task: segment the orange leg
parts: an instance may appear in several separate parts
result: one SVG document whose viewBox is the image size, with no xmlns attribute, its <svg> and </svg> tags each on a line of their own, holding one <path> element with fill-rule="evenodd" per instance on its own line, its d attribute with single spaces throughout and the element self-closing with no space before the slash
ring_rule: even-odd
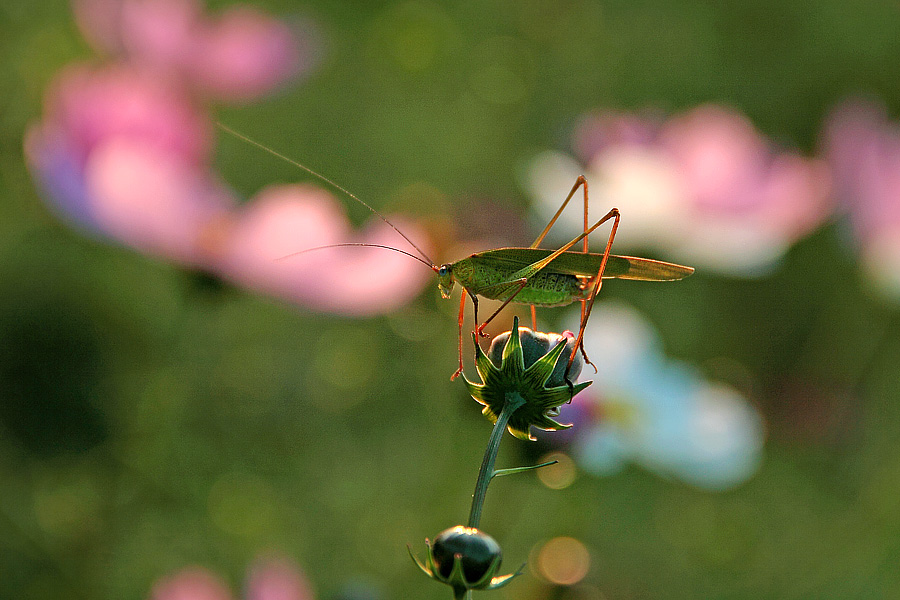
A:
<svg viewBox="0 0 900 600">
<path fill-rule="evenodd" d="M 582 303 L 583 313 L 577 338 L 575 344 L 579 348 L 586 363 L 591 365 L 596 371 L 596 367 L 588 358 L 584 349 L 583 343 L 583 339 L 585 328 L 596 298 L 602 286 L 602 279 L 610 253 L 612 244 L 619 224 L 620 216 L 618 209 L 613 208 L 602 220 L 614 219 L 610 234 L 603 254 L 603 258 L 590 295 L 588 300 L 586 310 Z M 568 374 L 574 359 L 574 351 L 569 357 L 565 377 L 568 382 Z"/>
<path fill-rule="evenodd" d="M 509 286 L 516 286 L 517 288 L 513 294 L 501 304 L 501 306 L 490 315 L 486 321 L 477 327 L 476 332 L 479 336 L 487 337 L 487 334 L 484 334 L 483 329 L 487 325 L 506 307 L 527 284 L 528 280 L 525 278 L 524 278 L 509 282 Z"/>
<path fill-rule="evenodd" d="M 537 248 L 557 220 L 579 187 L 583 187 L 583 231 L 585 234 L 582 245 L 584 254 L 589 252 L 589 242 L 586 235 L 589 229 L 589 198 L 588 183 L 586 179 L 583 175 L 579 175 L 576 179 L 575 183 L 564 201 L 545 228 L 531 246 Z M 581 307 L 581 322 L 584 322 L 586 311 L 586 300 L 580 301 Z M 534 306 L 531 307 L 533 329 L 536 330 L 536 316 Z M 590 364 L 594 365 L 589 361 L 582 345 L 580 349 L 584 358 Z"/>
<path fill-rule="evenodd" d="M 458 317 L 458 368 L 451 377 L 451 381 L 456 379 L 463 371 L 462 337 L 462 333 L 464 317 L 464 310 L 466 297 L 465 293 L 462 292 Z"/>
<path fill-rule="evenodd" d="M 589 253 L 589 247 L 587 234 L 599 225 L 609 219 L 614 218 L 613 224 L 598 274 L 591 293 L 589 299 L 580 301 L 581 305 L 581 317 L 579 333 L 576 339 L 576 345 L 579 349 L 586 363 L 591 365 L 596 371 L 596 367 L 590 360 L 585 351 L 583 341 L 583 335 L 593 304 L 602 284 L 602 277 L 606 266 L 618 225 L 620 217 L 619 211 L 615 208 L 611 209 L 594 227 L 589 227 L 589 199 L 588 182 L 584 176 L 580 175 L 562 204 L 545 228 L 531 246 L 536 248 L 547 234 L 579 187 L 583 187 L 583 253 Z M 565 377 L 568 384 L 568 373 L 574 359 L 574 351 L 568 361 Z"/>
<path fill-rule="evenodd" d="M 461 298 L 458 319 L 458 355 L 459 361 L 457 371 L 451 376 L 451 380 L 455 380 L 463 371 L 462 336 L 464 317 L 464 310 L 466 297 L 467 293 L 473 302 L 475 323 L 478 323 L 478 305 L 477 296 L 468 290 L 464 288 L 464 292 L 461 294 Z"/>
</svg>

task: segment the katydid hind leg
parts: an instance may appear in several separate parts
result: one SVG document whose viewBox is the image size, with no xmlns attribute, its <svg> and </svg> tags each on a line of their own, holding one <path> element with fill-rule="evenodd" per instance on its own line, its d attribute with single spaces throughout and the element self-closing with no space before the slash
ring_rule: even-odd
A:
<svg viewBox="0 0 900 600">
<path fill-rule="evenodd" d="M 592 228 L 589 225 L 589 194 L 588 183 L 584 175 L 579 175 L 570 191 L 545 228 L 540 234 L 531 247 L 538 247 L 557 220 L 580 186 L 583 190 L 583 247 L 583 253 L 589 253 L 589 245 L 588 234 L 601 224 L 613 216 L 615 216 L 613 227 L 598 276 L 598 282 L 602 280 L 602 276 L 618 223 L 619 216 L 616 208 L 611 211 Z M 586 363 L 591 365 L 596 371 L 596 367 L 590 360 L 586 353 L 583 343 L 583 332 L 589 310 L 586 305 L 588 301 L 582 300 L 580 304 L 580 313 L 581 317 L 579 335 L 576 344 Z M 568 376 L 575 355 L 574 351 L 570 356 L 564 376 L 571 395 L 574 395 L 574 385 Z M 536 318 L 533 304 L 531 308 L 533 327 L 536 331 Z M 593 297 L 599 291 L 599 284 L 592 293 Z"/>
<path fill-rule="evenodd" d="M 554 215 L 550 220 L 544 229 L 535 240 L 530 247 L 537 248 L 546 236 L 580 186 L 583 187 L 583 231 L 586 233 L 589 227 L 588 216 L 588 184 L 586 179 L 583 175 L 579 175 L 576 179 L 575 183 L 570 191 Z M 532 322 L 532 330 L 537 330 L 535 305 L 530 306 Z M 583 252 L 588 253 L 588 240 L 586 236 L 583 241 Z M 582 300 L 582 317 L 584 312 L 584 303 Z"/>
<path fill-rule="evenodd" d="M 506 299 L 500 307 L 483 323 L 478 327 L 477 332 L 482 333 L 485 326 L 508 304 L 513 301 L 515 297 L 527 284 L 530 278 L 542 270 L 560 255 L 580 241 L 587 238 L 587 236 L 611 218 L 615 218 L 613 228 L 604 255 L 599 272 L 602 274 L 605 269 L 613 239 L 618 225 L 619 213 L 618 208 L 613 208 L 607 214 L 569 242 L 546 257 L 521 269 L 512 275 L 512 279 L 482 289 L 481 294 L 490 297 L 501 296 L 505 288 L 516 288 L 510 297 Z"/>
<path fill-rule="evenodd" d="M 615 235 L 619 224 L 620 216 L 618 209 L 614 208 L 603 218 L 607 220 L 610 218 L 614 218 L 609 237 L 606 245 L 598 272 L 594 284 L 581 320 L 579 331 L 576 340 L 576 345 L 580 350 L 586 363 L 591 365 L 596 372 L 596 367 L 589 359 L 584 348 L 583 340 L 585 328 L 593 307 L 594 303 L 602 285 L 602 279 L 608 260 Z M 566 379 L 568 382 L 568 374 L 574 359 L 574 351 L 569 358 L 565 374 Z"/>
<path fill-rule="evenodd" d="M 588 186 L 586 178 L 580 174 L 576 179 L 576 181 L 569 193 L 547 225 L 532 244 L 530 248 L 537 248 L 549 232 L 552 227 L 558 219 L 569 202 L 579 188 L 583 186 L 584 206 L 584 231 L 588 231 Z M 584 252 L 588 252 L 588 244 L 585 237 L 584 248 Z"/>
</svg>

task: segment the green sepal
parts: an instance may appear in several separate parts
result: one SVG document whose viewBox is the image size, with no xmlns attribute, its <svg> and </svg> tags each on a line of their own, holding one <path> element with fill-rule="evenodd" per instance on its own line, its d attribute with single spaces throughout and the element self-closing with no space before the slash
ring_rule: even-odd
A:
<svg viewBox="0 0 900 600">
<path fill-rule="evenodd" d="M 423 573 L 435 580 L 448 585 L 453 588 L 455 598 L 462 599 L 469 590 L 484 590 L 495 589 L 504 585 L 523 572 L 524 564 L 517 572 L 501 576 L 493 576 L 499 569 L 502 559 L 498 549 L 498 554 L 493 558 L 483 574 L 478 580 L 470 582 L 466 581 L 461 554 L 456 554 L 453 558 L 453 564 L 449 575 L 445 577 L 440 573 L 434 561 L 432 541 L 426 539 L 427 552 L 424 564 L 413 552 L 409 544 L 407 547 L 410 557 Z"/>
<path fill-rule="evenodd" d="M 410 545 L 408 543 L 407 546 L 408 552 L 411 558 L 414 562 L 420 569 L 423 572 L 430 577 L 433 577 L 433 571 L 424 565 L 420 560 L 413 552 Z M 431 562 L 430 553 L 427 553 L 426 558 L 427 561 Z"/>
<path fill-rule="evenodd" d="M 496 470 L 492 473 L 491 478 L 509 475 L 532 470 L 559 463 L 559 460 L 554 460 L 535 465 L 512 468 L 500 469 Z"/>
<path fill-rule="evenodd" d="M 482 589 L 489 590 L 497 589 L 506 585 L 516 577 L 522 574 L 527 563 L 523 563 L 516 572 L 506 575 L 492 578 L 490 584 L 486 587 Z"/>
<path fill-rule="evenodd" d="M 512 330 L 502 353 L 502 367 L 507 377 L 513 379 L 522 375 L 525 371 L 524 358 L 519 332 L 519 323 L 518 316 L 515 316 Z"/>
<path fill-rule="evenodd" d="M 472 333 L 473 343 L 476 350 L 475 363 L 476 361 L 476 369 L 483 382 L 486 381 L 492 370 L 496 368 L 495 366 L 488 356 L 484 353 L 479 344 L 477 334 Z"/>
<path fill-rule="evenodd" d="M 561 354 L 564 350 L 567 342 L 563 339 L 558 342 L 549 352 L 536 361 L 528 368 L 527 372 L 532 379 L 535 385 L 544 386 L 551 375 Z"/>
</svg>

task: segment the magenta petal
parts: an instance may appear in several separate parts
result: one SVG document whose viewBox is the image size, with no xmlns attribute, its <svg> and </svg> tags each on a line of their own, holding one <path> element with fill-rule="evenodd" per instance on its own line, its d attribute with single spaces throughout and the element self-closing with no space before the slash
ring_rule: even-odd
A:
<svg viewBox="0 0 900 600">
<path fill-rule="evenodd" d="M 251 570 L 247 586 L 246 600 L 313 600 L 314 597 L 309 582 L 292 564 L 284 560 L 274 559 L 258 562 Z"/>
<path fill-rule="evenodd" d="M 95 49 L 102 52 L 117 53 L 122 52 L 121 39 L 121 22 L 124 0 L 72 0 L 72 6 L 76 22 L 84 36 Z"/>
<path fill-rule="evenodd" d="M 193 567 L 184 570 L 173 576 L 158 581 L 153 588 L 151 595 L 151 600 L 232 600 L 231 594 L 223 582 L 216 576 L 204 569 L 197 567 Z"/>
<path fill-rule="evenodd" d="M 187 163 L 200 164 L 207 162 L 212 142 L 211 128 L 206 115 L 191 100 L 182 89 L 171 86 L 147 72 L 122 66 L 97 69 L 79 65 L 67 69 L 47 94 L 47 120 L 65 131 L 75 150 L 81 158 L 87 157 L 94 145 L 110 137 L 129 137 L 164 153 L 178 156 Z"/>
<path fill-rule="evenodd" d="M 163 78 L 183 81 L 209 94 L 232 100 L 248 100 L 256 98 L 291 78 L 306 66 L 300 41 L 286 25 L 252 8 L 240 6 L 232 8 L 213 20 L 203 14 L 202 4 L 196 0 L 75 0 L 74 5 L 77 20 L 86 37 L 99 49 L 121 55 L 132 63 L 151 70 Z"/>
<path fill-rule="evenodd" d="M 93 152 L 86 167 L 86 177 L 92 198 L 92 213 L 103 230 L 119 240 L 144 252 L 162 256 L 192 266 L 209 267 L 212 259 L 206 239 L 210 232 L 229 219 L 234 204 L 229 191 L 203 171 L 197 170 L 153 149 L 127 139 L 111 140 Z"/>
<path fill-rule="evenodd" d="M 835 175 L 835 184 L 843 206 L 849 211 L 858 235 L 864 240 L 881 237 L 881 230 L 900 228 L 900 126 L 889 121 L 883 107 L 872 103 L 856 101 L 847 103 L 835 111 L 828 120 L 823 136 L 826 155 Z"/>
<path fill-rule="evenodd" d="M 123 0 L 123 5 L 121 25 L 122 46 L 128 58 L 138 63 L 145 63 L 162 72 L 169 71 L 183 71 L 190 58 L 197 50 L 197 34 L 203 15 L 203 5 L 195 0 Z"/>
<path fill-rule="evenodd" d="M 758 193 L 760 198 L 756 215 L 757 220 L 768 223 L 771 228 L 787 239 L 795 239 L 807 234 L 822 223 L 826 216 L 830 214 L 833 207 L 831 196 L 831 174 L 824 161 L 808 159 L 792 154 L 781 154 L 774 159 Z"/>
<path fill-rule="evenodd" d="M 207 92 L 232 100 L 250 100 L 270 91 L 296 74 L 301 68 L 301 51 L 297 40 L 286 25 L 248 7 L 237 7 L 226 12 L 215 22 L 209 23 L 196 31 L 197 43 L 193 61 L 193 75 L 198 86 Z"/>
<path fill-rule="evenodd" d="M 612 146 L 629 145 L 648 146 L 654 142 L 658 134 L 660 119 L 653 115 L 634 115 L 626 113 L 604 112 L 597 114 L 592 114 L 583 118 L 576 128 L 573 143 L 574 149 L 584 163 L 589 164 L 596 155 Z"/>
<path fill-rule="evenodd" d="M 360 247 L 328 249 L 297 255 L 299 251 L 323 245 L 348 242 L 378 243 L 396 245 L 404 240 L 382 222 L 367 228 L 359 235 L 353 234 L 345 217 L 342 206 L 327 193 L 313 186 L 274 186 L 263 191 L 237 220 L 221 261 L 222 274 L 238 283 L 321 311 L 360 316 L 389 312 L 412 300 L 432 277 L 432 272 L 422 264 L 406 256 L 381 249 Z M 398 218 L 394 223 L 414 239 L 422 240 L 425 236 L 417 227 Z"/>
<path fill-rule="evenodd" d="M 833 111 L 826 120 L 823 133 L 823 150 L 834 173 L 837 190 L 843 201 L 852 204 L 858 199 L 861 169 L 869 161 L 880 153 L 882 132 L 888 122 L 884 107 L 871 102 L 854 100 L 846 102 Z"/>
<path fill-rule="evenodd" d="M 202 4 L 195 0 L 72 0 L 76 20 L 89 42 L 99 50 L 119 55 L 137 64 L 151 66 L 160 73 L 182 71 L 186 63 L 195 52 L 196 31 L 202 17 Z"/>
<path fill-rule="evenodd" d="M 759 200 L 751 193 L 765 172 L 769 154 L 766 144 L 750 122 L 742 115 L 719 106 L 707 105 L 693 110 L 666 123 L 660 137 L 660 142 L 671 154 L 689 189 L 699 204 L 713 210 L 740 211 Z"/>
</svg>

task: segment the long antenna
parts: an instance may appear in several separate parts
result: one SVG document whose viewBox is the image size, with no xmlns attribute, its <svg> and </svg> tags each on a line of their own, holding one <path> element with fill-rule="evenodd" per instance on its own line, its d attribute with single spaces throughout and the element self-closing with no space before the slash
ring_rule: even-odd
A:
<svg viewBox="0 0 900 600">
<path fill-rule="evenodd" d="M 426 261 L 419 257 L 409 252 L 390 246 L 378 244 L 364 243 L 339 243 L 337 244 L 332 244 L 315 247 L 296 252 L 280 257 L 275 260 L 282 260 L 310 252 L 324 249 L 342 247 L 369 247 L 385 249 L 400 253 L 410 257 L 429 267 L 432 271 L 437 271 L 437 267 L 429 261 Z"/>
<path fill-rule="evenodd" d="M 418 247 L 415 243 L 384 216 L 367 203 L 346 189 L 325 176 L 273 149 L 268 147 L 222 123 L 217 121 L 217 126 L 228 133 L 256 147 L 301 169 L 350 197 L 364 206 L 393 229 L 402 237 L 424 258 L 428 261 L 427 263 L 431 268 L 434 263 L 421 248 Z"/>
</svg>

